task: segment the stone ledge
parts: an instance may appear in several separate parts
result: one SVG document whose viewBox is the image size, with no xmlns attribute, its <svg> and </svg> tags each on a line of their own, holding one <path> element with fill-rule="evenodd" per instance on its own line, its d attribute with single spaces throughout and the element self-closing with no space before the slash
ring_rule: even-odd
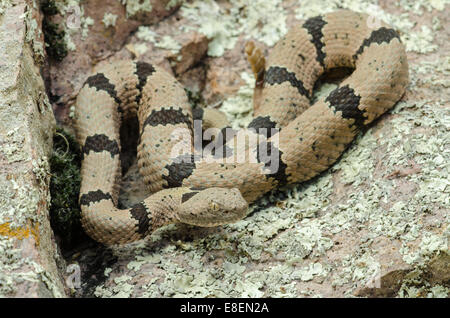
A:
<svg viewBox="0 0 450 318">
<path fill-rule="evenodd" d="M 62 263 L 50 227 L 48 211 L 49 203 L 49 168 L 48 161 L 52 148 L 52 138 L 55 126 L 55 121 L 40 73 L 39 62 L 43 57 L 39 48 L 43 47 L 42 38 L 36 22 L 39 21 L 39 13 L 33 6 L 32 1 L 17 1 L 4 3 L 0 15 L 0 297 L 65 297 L 64 285 L 57 265 Z"/>
</svg>

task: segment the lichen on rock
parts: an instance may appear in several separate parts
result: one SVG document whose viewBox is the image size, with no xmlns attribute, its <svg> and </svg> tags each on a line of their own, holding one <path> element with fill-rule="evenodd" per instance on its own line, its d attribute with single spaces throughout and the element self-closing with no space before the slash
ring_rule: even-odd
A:
<svg viewBox="0 0 450 318">
<path fill-rule="evenodd" d="M 166 8 L 182 6 L 169 20 L 184 24 L 181 28 L 165 29 L 166 33 L 157 33 L 159 25 L 136 26 L 137 31 L 124 47 L 107 48 L 100 57 L 129 57 L 131 52 L 137 58 L 149 59 L 158 54 L 149 48 L 155 46 L 165 53 L 160 63 L 180 77 L 192 70 L 198 70 L 203 83 L 216 70 L 216 79 L 224 74 L 235 74 L 240 86 L 233 90 L 217 90 L 222 111 L 226 112 L 234 127 L 244 127 L 251 119 L 254 81 L 246 64 L 236 63 L 238 54 L 245 60 L 240 45 L 249 39 L 254 39 L 266 48 L 271 46 L 292 26 L 309 17 L 341 8 L 363 11 L 387 22 L 397 29 L 408 50 L 411 79 L 406 95 L 393 109 L 357 139 L 334 166 L 313 180 L 300 185 L 288 186 L 268 194 L 251 207 L 247 218 L 234 224 L 212 229 L 201 229 L 185 226 L 167 226 L 157 231 L 145 240 L 123 247 L 116 247 L 111 250 L 118 260 L 98 268 L 106 278 L 94 287 L 96 297 L 418 297 L 449 297 L 448 270 L 441 264 L 448 264 L 449 198 L 450 185 L 447 177 L 450 159 L 448 150 L 448 57 L 442 54 L 447 44 L 443 39 L 447 1 L 415 1 L 403 0 L 396 3 L 381 3 L 375 0 L 315 1 L 254 1 L 235 0 L 231 1 L 165 1 Z M 99 19 L 84 17 L 78 29 L 64 38 L 71 54 L 78 53 L 80 40 L 70 43 L 73 34 L 82 34 L 86 40 L 91 39 L 91 31 L 100 24 L 100 34 L 117 31 L 125 26 L 119 14 L 102 11 Z M 203 41 L 179 42 L 185 32 L 194 32 L 208 38 L 208 57 L 192 59 L 182 70 L 177 69 L 180 51 L 191 43 L 203 45 Z M 24 141 L 19 132 L 9 128 L 8 143 L 2 150 L 10 164 L 26 160 L 17 150 Z M 121 1 L 130 24 L 134 15 L 153 12 L 152 1 Z M 56 6 L 64 14 L 70 14 L 68 6 L 80 7 L 80 1 L 60 1 Z M 325 83 L 314 95 L 319 99 L 336 87 L 336 83 Z M 75 174 L 77 167 L 68 159 L 66 172 Z M 34 166 L 37 172 L 46 170 L 38 159 Z M 63 190 L 62 194 L 71 194 L 71 208 L 77 194 Z M 26 235 L 24 228 L 19 228 L 14 235 Z M 88 63 L 76 61 L 87 70 L 92 66 Z M 70 70 L 59 81 L 68 81 Z M 198 95 L 212 88 L 207 86 Z"/>
</svg>

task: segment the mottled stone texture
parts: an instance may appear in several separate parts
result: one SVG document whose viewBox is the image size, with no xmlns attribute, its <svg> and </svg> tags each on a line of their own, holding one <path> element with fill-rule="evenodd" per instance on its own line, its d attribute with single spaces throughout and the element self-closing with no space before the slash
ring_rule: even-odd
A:
<svg viewBox="0 0 450 318">
<path fill-rule="evenodd" d="M 39 23 L 40 19 L 39 14 L 33 7 L 32 1 L 17 0 L 7 5 L 0 17 L 0 297 L 65 297 L 65 292 L 62 278 L 58 271 L 59 256 L 50 226 L 48 213 L 49 201 L 49 170 L 48 159 L 52 148 L 52 139 L 55 123 L 54 117 L 46 95 L 37 60 L 42 61 L 38 48 L 42 45 L 40 33 L 36 24 L 31 25 L 31 19 Z"/>
<path fill-rule="evenodd" d="M 435 9 L 417 13 L 418 8 L 427 4 L 426 0 L 417 0 L 414 4 L 380 1 L 378 15 L 399 18 L 394 27 L 408 48 L 411 83 L 402 101 L 349 149 L 340 162 L 320 177 L 308 183 L 269 196 L 254 206 L 256 211 L 237 224 L 209 229 L 181 226 L 165 228 L 143 241 L 122 248 L 107 249 L 93 245 L 69 252 L 81 270 L 81 288 L 76 290 L 75 296 L 120 297 L 409 297 L 448 297 L 449 284 L 448 223 L 448 188 L 445 146 L 449 136 L 445 124 L 448 88 L 445 52 L 449 52 L 447 8 L 438 9 L 440 1 L 434 1 Z M 292 0 L 283 0 L 283 18 L 272 11 L 257 11 L 263 4 L 280 3 L 275 0 L 256 0 L 248 2 L 256 16 L 239 37 L 235 45 L 219 57 L 205 56 L 210 40 L 199 28 L 205 25 L 216 26 L 219 41 L 231 31 L 224 21 L 248 20 L 244 10 L 228 11 L 231 2 L 202 2 L 208 10 L 195 15 L 195 21 L 186 18 L 176 6 L 165 9 L 170 0 L 151 0 L 154 10 L 127 17 L 126 8 L 117 0 L 83 0 L 84 15 L 94 21 L 83 39 L 81 29 L 70 35 L 75 47 L 62 62 L 48 61 L 39 54 L 40 20 L 37 12 L 33 11 L 38 26 L 33 29 L 30 16 L 21 17 L 30 1 L 18 0 L 16 6 L 7 6 L 3 14 L 0 0 L 0 296 L 65 296 L 61 277 L 66 271 L 63 267 L 57 275 L 58 256 L 47 219 L 48 156 L 50 151 L 53 118 L 45 97 L 35 61 L 45 61 L 43 72 L 55 114 L 70 129 L 70 108 L 81 86 L 89 76 L 93 66 L 115 59 L 133 58 L 163 67 L 177 77 L 185 87 L 202 97 L 210 107 L 221 105 L 239 121 L 251 103 L 252 91 L 241 72 L 252 75 L 243 50 L 253 25 L 259 28 L 271 21 L 286 21 L 288 28 L 304 23 L 308 18 L 337 5 L 324 1 L 314 1 L 314 6 Z M 122 206 L 131 206 L 146 197 L 145 185 L 134 161 L 124 178 L 121 200 Z M 134 32 L 143 23 L 159 37 L 154 41 L 139 38 Z M 373 1 L 347 1 L 346 8 L 370 12 Z M 107 13 L 117 15 L 115 25 L 106 26 L 102 21 Z M 51 17 L 53 23 L 65 23 L 69 15 Z M 218 20 L 211 3 L 218 3 L 223 9 Z M 253 39 L 267 52 L 270 48 L 258 39 Z M 202 1 L 188 1 L 180 9 Z M 320 21 L 316 20 L 315 27 L 320 31 Z M 148 50 L 137 50 L 143 43 Z M 173 44 L 178 44 L 178 50 L 172 51 Z"/>
<path fill-rule="evenodd" d="M 128 14 L 126 7 L 116 0 L 88 0 L 81 3 L 83 11 L 80 15 L 59 12 L 55 15 L 46 17 L 53 23 L 58 24 L 62 29 L 65 24 L 70 37 L 75 49 L 69 48 L 69 53 L 61 62 L 50 60 L 44 68 L 43 73 L 54 110 L 58 122 L 66 122 L 70 107 L 73 103 L 78 93 L 91 70 L 92 66 L 105 59 L 126 45 L 131 33 L 137 30 L 140 25 L 147 25 L 157 23 L 175 11 L 180 5 L 169 6 L 169 0 L 150 0 L 151 11 L 141 10 L 132 15 Z M 105 14 L 116 16 L 114 25 L 104 25 Z M 66 26 L 74 16 L 75 26 L 71 29 Z M 92 23 L 86 25 L 82 24 L 88 17 Z M 129 52 L 127 58 L 132 58 Z M 136 1 L 128 1 L 131 3 Z"/>
</svg>

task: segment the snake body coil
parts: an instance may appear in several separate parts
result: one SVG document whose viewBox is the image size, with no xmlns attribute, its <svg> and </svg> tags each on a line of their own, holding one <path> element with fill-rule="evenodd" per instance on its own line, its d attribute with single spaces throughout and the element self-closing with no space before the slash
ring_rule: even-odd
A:
<svg viewBox="0 0 450 318">
<path fill-rule="evenodd" d="M 77 138 L 82 147 L 83 156 L 80 198 L 83 225 L 87 233 L 96 240 L 105 244 L 119 244 L 141 239 L 162 225 L 175 222 L 204 226 L 212 226 L 232 222 L 244 217 L 247 205 L 277 186 L 305 181 L 325 170 L 337 160 L 361 129 L 392 107 L 403 96 L 408 80 L 408 66 L 404 47 L 396 31 L 381 23 L 377 28 L 370 28 L 367 15 L 343 10 L 311 18 L 291 31 L 276 44 L 262 69 L 263 63 L 252 61 L 255 73 L 261 82 L 255 93 L 254 118 L 248 127 L 258 130 L 275 128 L 281 131 L 266 139 L 260 138 L 256 147 L 243 148 L 247 159 L 244 163 L 198 159 L 194 154 L 192 110 L 182 87 L 173 77 L 161 69 L 144 62 L 123 61 L 113 62 L 97 70 L 95 74 L 89 77 L 78 95 L 76 103 L 76 118 Z M 145 182 L 153 194 L 142 202 L 126 210 L 116 209 L 121 176 L 119 131 L 121 119 L 137 113 L 139 124 L 138 166 Z M 314 83 L 324 72 L 337 67 L 354 67 L 354 72 L 326 97 L 310 106 Z M 173 131 L 187 131 L 189 137 L 184 145 L 185 151 L 174 157 L 172 153 L 183 139 Z"/>
</svg>

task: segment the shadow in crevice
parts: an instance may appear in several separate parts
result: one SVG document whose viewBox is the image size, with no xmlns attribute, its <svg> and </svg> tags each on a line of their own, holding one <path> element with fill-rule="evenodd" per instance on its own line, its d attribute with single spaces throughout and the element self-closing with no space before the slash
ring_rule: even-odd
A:
<svg viewBox="0 0 450 318">
<path fill-rule="evenodd" d="M 136 115 L 131 117 L 124 120 L 123 121 L 120 127 L 120 139 L 121 149 L 120 158 L 122 169 L 122 175 L 125 174 L 136 159 L 137 153 L 137 148 L 139 136 L 139 123 Z"/>
</svg>

